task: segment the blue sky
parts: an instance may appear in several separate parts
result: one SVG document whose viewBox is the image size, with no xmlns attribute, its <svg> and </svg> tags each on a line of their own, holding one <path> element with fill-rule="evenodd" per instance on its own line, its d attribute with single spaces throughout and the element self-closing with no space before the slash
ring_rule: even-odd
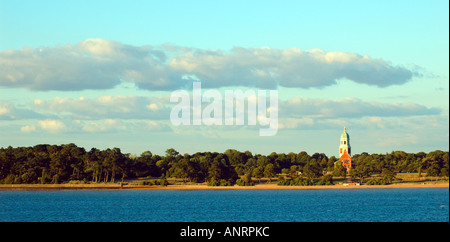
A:
<svg viewBox="0 0 450 242">
<path fill-rule="evenodd" d="M 398 150 L 413 152 L 449 149 L 449 98 L 449 26 L 448 1 L 153 1 L 14 1 L 0 0 L 0 146 L 25 146 L 43 143 L 57 144 L 73 142 L 87 148 L 121 147 L 124 152 L 139 154 L 146 150 L 161 154 L 168 148 L 174 147 L 181 152 L 214 151 L 222 152 L 229 148 L 266 154 L 273 152 L 321 152 L 337 156 L 339 137 L 345 125 L 350 134 L 353 152 L 383 153 Z M 260 137 L 253 127 L 175 127 L 170 124 L 168 97 L 172 91 L 185 86 L 180 84 L 184 74 L 197 75 L 205 85 L 219 90 L 256 88 L 261 89 L 276 88 L 279 92 L 279 133 L 272 137 Z M 251 74 L 255 69 L 264 73 L 276 73 L 277 80 L 259 78 Z"/>
</svg>

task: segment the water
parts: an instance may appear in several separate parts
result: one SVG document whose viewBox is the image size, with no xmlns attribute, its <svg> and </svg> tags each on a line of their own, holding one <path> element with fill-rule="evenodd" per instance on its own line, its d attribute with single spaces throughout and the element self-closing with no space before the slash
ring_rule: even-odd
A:
<svg viewBox="0 0 450 242">
<path fill-rule="evenodd" d="M 449 189 L 445 188 L 417 189 L 338 189 L 308 190 L 218 190 L 185 191 L 165 190 L 122 190 L 106 191 L 90 190 L 58 191 L 0 191 L 0 221 L 134 221 L 167 222 L 263 222 L 293 221 L 304 222 L 325 221 L 329 222 L 350 221 L 425 221 L 440 221 L 449 222 Z"/>
</svg>

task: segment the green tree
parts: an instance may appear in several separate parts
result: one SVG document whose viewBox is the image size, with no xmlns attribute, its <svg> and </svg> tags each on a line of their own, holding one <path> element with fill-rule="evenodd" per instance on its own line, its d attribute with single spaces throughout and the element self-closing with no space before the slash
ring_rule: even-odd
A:
<svg viewBox="0 0 450 242">
<path fill-rule="evenodd" d="M 251 174 L 249 173 L 247 173 L 247 175 L 246 173 L 242 179 L 238 179 L 236 182 L 237 185 L 242 186 L 254 186 L 255 184 L 251 178 Z"/>
<path fill-rule="evenodd" d="M 179 154 L 179 152 L 172 148 L 170 148 L 166 150 L 166 158 L 172 159 L 176 158 Z"/>
<path fill-rule="evenodd" d="M 316 184 L 318 185 L 334 185 L 333 182 L 332 176 L 330 175 L 326 175 L 324 176 L 323 176 L 321 180 Z"/>
<path fill-rule="evenodd" d="M 314 178 L 317 178 L 321 176 L 322 174 L 322 169 L 318 162 L 314 159 L 311 159 L 305 167 L 304 166 L 303 172 L 305 176 L 311 180 Z"/>
<path fill-rule="evenodd" d="M 211 184 L 218 182 L 219 182 L 220 185 L 233 185 L 236 181 L 238 177 L 238 176 L 235 170 L 229 163 L 227 159 L 223 156 L 219 154 L 219 155 L 215 157 L 211 166 L 208 173 L 210 175 L 208 176 Z M 227 182 L 222 182 L 222 180 L 226 181 Z"/>
<path fill-rule="evenodd" d="M 269 183 L 271 182 L 271 178 L 275 177 L 276 173 L 274 167 L 274 165 L 270 163 L 268 164 L 267 164 L 264 170 L 264 176 L 268 178 L 269 178 Z"/>
<path fill-rule="evenodd" d="M 263 178 L 264 173 L 262 169 L 258 167 L 254 169 L 253 168 L 252 176 L 259 180 L 259 184 L 261 181 L 262 176 Z"/>
<path fill-rule="evenodd" d="M 335 156 L 331 156 L 328 160 L 327 166 L 328 170 L 332 171 L 333 169 L 334 171 L 335 163 L 338 161 L 336 157 Z"/>
<path fill-rule="evenodd" d="M 338 177 L 344 177 L 345 179 L 346 175 L 346 171 L 344 167 L 343 168 L 342 163 L 339 159 L 338 161 L 336 161 L 333 172 L 333 176 Z"/>
<path fill-rule="evenodd" d="M 352 179 L 359 178 L 361 184 L 363 183 L 364 179 L 365 178 L 370 176 L 370 173 L 368 167 L 364 166 L 356 166 L 356 168 L 351 168 L 349 174 Z"/>
<path fill-rule="evenodd" d="M 389 169 L 385 168 L 384 168 L 381 174 L 383 177 L 383 181 L 384 179 L 385 183 L 392 183 L 392 182 L 396 175 L 396 172 L 393 171 Z"/>
<path fill-rule="evenodd" d="M 300 173 L 300 167 L 296 165 L 292 165 L 290 168 L 289 172 L 289 176 L 292 178 L 298 177 L 298 176 Z"/>
</svg>

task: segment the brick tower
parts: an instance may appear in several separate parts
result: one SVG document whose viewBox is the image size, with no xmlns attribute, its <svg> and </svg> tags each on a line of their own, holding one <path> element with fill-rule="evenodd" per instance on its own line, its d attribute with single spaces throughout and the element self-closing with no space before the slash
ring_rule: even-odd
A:
<svg viewBox="0 0 450 242">
<path fill-rule="evenodd" d="M 348 173 L 351 167 L 352 169 L 351 153 L 350 138 L 348 133 L 347 132 L 345 126 L 340 138 L 339 155 L 339 159 L 342 163 L 343 167 L 346 168 L 346 169 Z"/>
</svg>

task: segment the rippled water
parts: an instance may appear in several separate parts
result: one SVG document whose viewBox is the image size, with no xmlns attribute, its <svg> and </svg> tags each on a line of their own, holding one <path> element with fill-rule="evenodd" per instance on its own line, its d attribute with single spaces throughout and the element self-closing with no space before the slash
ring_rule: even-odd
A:
<svg viewBox="0 0 450 242">
<path fill-rule="evenodd" d="M 218 190 L 185 191 L 163 190 L 124 190 L 104 191 L 94 190 L 58 191 L 0 191 L 0 221 L 139 221 L 162 222 L 256 222 L 303 221 L 311 222 L 318 221 L 327 221 L 331 222 L 348 221 L 449 221 L 449 189 L 445 188 L 417 189 L 331 189 L 309 190 Z"/>
</svg>

